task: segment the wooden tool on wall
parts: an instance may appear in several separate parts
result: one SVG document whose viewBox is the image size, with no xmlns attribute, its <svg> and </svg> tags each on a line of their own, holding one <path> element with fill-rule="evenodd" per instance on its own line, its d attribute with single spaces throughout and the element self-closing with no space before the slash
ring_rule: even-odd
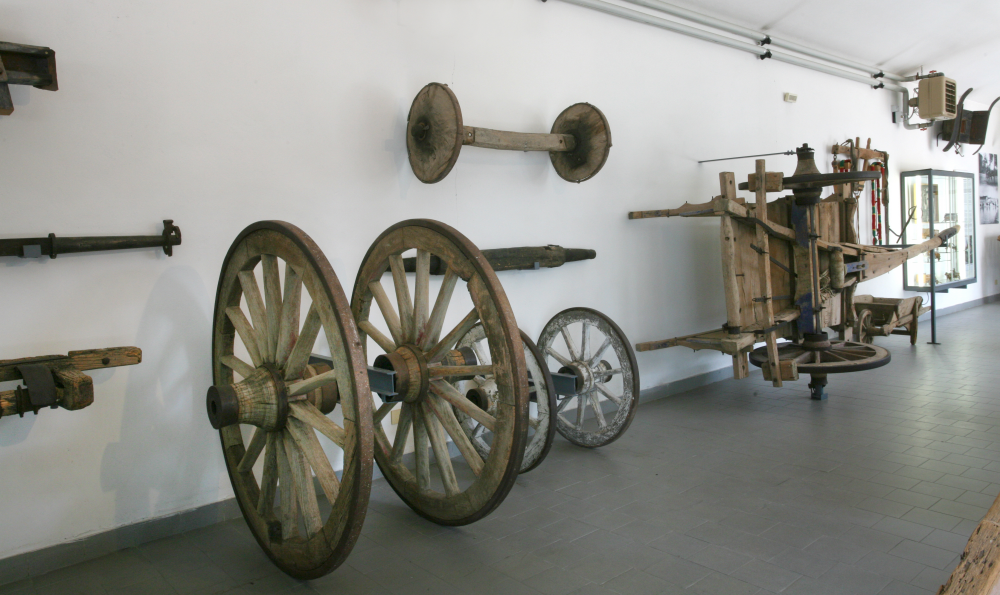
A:
<svg viewBox="0 0 1000 595">
<path fill-rule="evenodd" d="M 469 145 L 493 149 L 527 151 L 547 151 L 558 175 L 568 181 L 578 183 L 589 179 L 598 173 L 606 161 L 612 144 L 608 121 L 599 109 L 588 103 L 577 103 L 564 110 L 556 119 L 550 133 L 517 133 L 465 126 L 457 98 L 448 86 L 440 83 L 430 83 L 419 92 L 412 103 L 408 117 L 406 141 L 410 165 L 416 177 L 425 183 L 435 183 L 445 178 L 454 166 L 463 145 Z"/>
<path fill-rule="evenodd" d="M 137 347 L 119 347 L 115 348 L 73 351 L 64 356 L 54 355 L 0 361 L 0 381 L 11 381 L 22 380 L 26 386 L 0 392 L 0 417 L 16 415 L 23 417 L 26 412 L 36 413 L 44 407 L 54 408 L 59 407 L 72 411 L 87 407 L 94 402 L 93 380 L 83 371 L 137 364 L 141 362 L 141 350 Z"/>
<path fill-rule="evenodd" d="M 14 109 L 9 89 L 9 84 L 29 85 L 40 89 L 54 91 L 58 90 L 58 85 L 56 73 L 55 52 L 51 48 L 18 44 L 6 42 L 0 42 L 0 115 L 10 115 Z"/>
</svg>

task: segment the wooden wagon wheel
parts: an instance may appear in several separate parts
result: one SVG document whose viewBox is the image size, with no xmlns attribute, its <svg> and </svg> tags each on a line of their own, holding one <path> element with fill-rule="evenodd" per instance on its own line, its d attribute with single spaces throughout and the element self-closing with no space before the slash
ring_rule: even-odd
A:
<svg viewBox="0 0 1000 595">
<path fill-rule="evenodd" d="M 887 365 L 892 358 L 889 351 L 879 346 L 851 341 L 831 340 L 829 349 L 819 350 L 807 350 L 799 343 L 783 343 L 778 346 L 779 361 L 795 360 L 798 371 L 802 373 L 819 374 L 848 373 L 872 369 Z M 761 347 L 752 351 L 749 356 L 750 362 L 759 367 L 767 363 L 767 347 Z"/>
<path fill-rule="evenodd" d="M 871 330 L 873 316 L 871 310 L 867 309 L 863 309 L 858 315 L 855 325 L 855 332 L 856 338 L 858 343 L 873 344 L 872 328 Z"/>
<path fill-rule="evenodd" d="M 588 308 L 570 308 L 557 314 L 545 325 L 538 341 L 538 346 L 544 355 L 549 370 L 577 376 L 577 395 L 560 395 L 556 410 L 556 427 L 560 434 L 575 444 L 586 447 L 600 447 L 614 441 L 626 431 L 634 418 L 639 396 L 639 381 L 638 368 L 630 342 L 618 326 L 604 314 Z M 571 403 L 575 406 L 574 421 L 570 421 L 565 412 Z"/>
<path fill-rule="evenodd" d="M 530 389 L 530 401 L 528 411 L 528 435 L 520 473 L 524 473 L 537 467 L 549 452 L 555 433 L 554 417 L 550 414 L 555 411 L 556 397 L 552 380 L 540 351 L 526 333 L 519 331 L 523 345 Z M 456 389 L 489 414 L 495 415 L 497 388 L 492 373 L 454 382 Z M 488 456 L 493 433 L 477 420 L 454 407 L 456 415 L 480 456 Z M 491 360 L 482 324 L 478 324 L 457 341 L 457 349 L 467 348 L 472 351 L 477 363 L 488 364 Z"/>
<path fill-rule="evenodd" d="M 215 385 L 208 390 L 207 404 L 210 423 L 220 431 L 225 461 L 239 506 L 259 545 L 281 570 L 299 579 L 315 579 L 338 567 L 351 551 L 363 523 L 369 497 L 373 454 L 370 391 L 363 354 L 355 347 L 360 342 L 347 299 L 328 261 L 313 241 L 298 228 L 285 222 L 265 221 L 250 225 L 236 238 L 224 261 L 218 287 L 213 326 L 213 372 Z M 308 365 L 310 354 L 324 342 L 329 349 L 334 368 Z M 340 476 L 333 470 L 336 460 L 344 464 Z M 313 477 L 314 473 L 322 492 L 317 498 Z"/>
<path fill-rule="evenodd" d="M 484 517 L 499 505 L 512 487 L 521 464 L 526 439 L 528 396 L 524 355 L 516 323 L 505 294 L 482 253 L 460 233 L 440 222 L 410 219 L 390 227 L 373 243 L 360 268 L 352 296 L 352 310 L 361 335 L 361 345 L 370 358 L 369 339 L 383 354 L 374 359 L 374 366 L 395 371 L 397 399 L 381 405 L 374 415 L 375 458 L 385 478 L 405 502 L 419 514 L 442 525 L 464 525 Z M 485 413 L 448 381 L 492 373 L 497 387 L 495 414 Z M 467 365 L 463 353 L 453 349 L 457 340 L 481 321 L 492 362 L 488 365 Z M 490 456 L 483 458 L 472 445 L 453 412 L 455 406 L 493 431 Z M 430 297 L 430 257 L 437 256 L 447 267 L 434 302 Z M 412 292 L 404 269 L 403 254 L 413 249 L 416 255 L 416 272 Z M 441 335 L 451 305 L 459 307 L 465 316 L 445 335 Z M 401 407 L 394 438 L 389 439 L 383 421 L 394 407 Z M 385 273 L 390 272 L 396 304 L 392 303 L 382 281 Z M 452 461 L 446 438 L 451 438 L 461 455 Z M 413 457 L 404 457 L 412 433 L 414 446 Z M 460 280 L 468 291 L 454 293 Z"/>
</svg>

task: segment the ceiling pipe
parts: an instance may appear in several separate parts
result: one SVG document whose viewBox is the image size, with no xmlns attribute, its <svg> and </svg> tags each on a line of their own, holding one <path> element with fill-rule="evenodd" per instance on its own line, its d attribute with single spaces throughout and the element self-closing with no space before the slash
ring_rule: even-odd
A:
<svg viewBox="0 0 1000 595">
<path fill-rule="evenodd" d="M 906 89 L 892 81 L 884 81 L 877 87 L 871 77 L 818 63 L 795 56 L 774 51 L 752 43 L 735 39 L 687 25 L 626 8 L 600 0 L 561 0 L 565 2 L 581 6 L 637 22 L 647 24 L 754 54 L 760 58 L 768 58 L 870 85 L 874 87 L 900 92 Z"/>
<path fill-rule="evenodd" d="M 785 40 L 777 39 L 763 32 L 737 25 L 659 0 L 624 0 L 627 2 L 669 14 L 693 22 L 752 39 L 760 45 L 769 45 L 773 47 L 782 48 L 838 65 L 863 71 L 878 78 L 880 74 L 886 79 L 899 82 L 905 79 L 901 75 L 887 73 L 875 66 L 861 63 Z"/>
</svg>

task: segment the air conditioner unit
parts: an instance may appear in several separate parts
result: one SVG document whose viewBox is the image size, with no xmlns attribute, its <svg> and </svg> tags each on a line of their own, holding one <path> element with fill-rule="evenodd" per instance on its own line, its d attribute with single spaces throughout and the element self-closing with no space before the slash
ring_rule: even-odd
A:
<svg viewBox="0 0 1000 595">
<path fill-rule="evenodd" d="M 954 119 L 957 114 L 957 89 L 955 80 L 941 76 L 919 80 L 917 103 L 919 118 L 929 120 L 945 120 Z"/>
</svg>

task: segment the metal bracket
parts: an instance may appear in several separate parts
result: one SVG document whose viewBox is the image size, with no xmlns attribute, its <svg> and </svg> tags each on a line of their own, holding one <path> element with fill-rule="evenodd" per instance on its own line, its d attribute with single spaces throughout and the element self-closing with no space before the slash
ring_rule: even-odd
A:
<svg viewBox="0 0 1000 595">
<path fill-rule="evenodd" d="M 30 405 L 35 412 L 44 407 L 56 408 L 58 399 L 54 377 L 49 367 L 43 364 L 25 364 L 16 367 L 17 371 L 22 377 L 30 398 Z"/>
<path fill-rule="evenodd" d="M 856 262 L 845 263 L 845 273 L 854 273 L 865 270 L 869 268 L 867 262 L 860 261 Z"/>
<path fill-rule="evenodd" d="M 577 394 L 577 380 L 576 375 L 556 373 L 551 373 L 554 389 L 557 395 L 570 396 Z"/>
</svg>

